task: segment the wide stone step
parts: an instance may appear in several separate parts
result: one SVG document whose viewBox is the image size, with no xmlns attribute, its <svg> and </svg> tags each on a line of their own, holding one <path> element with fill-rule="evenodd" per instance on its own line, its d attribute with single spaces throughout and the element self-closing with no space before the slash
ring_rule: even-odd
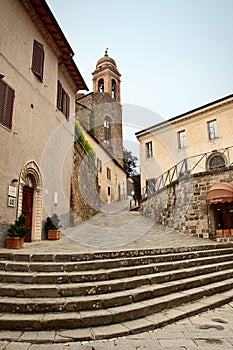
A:
<svg viewBox="0 0 233 350">
<path fill-rule="evenodd" d="M 229 254 L 225 255 L 221 255 L 204 257 L 179 261 L 155 263 L 141 266 L 129 266 L 112 269 L 101 269 L 96 271 L 70 272 L 63 271 L 59 272 L 28 272 L 6 271 L 2 271 L 0 274 L 0 283 L 14 283 L 37 284 L 62 284 L 95 281 L 107 281 L 115 279 L 119 279 L 141 275 L 149 275 L 158 272 L 167 271 L 211 264 L 218 264 L 227 261 L 230 265 L 233 260 L 233 254 Z"/>
<path fill-rule="evenodd" d="M 125 277 L 125 278 L 94 282 L 71 283 L 63 284 L 43 284 L 39 285 L 33 284 L 18 284 L 0 283 L 0 297 L 5 297 L 3 296 L 22 298 L 54 298 L 76 296 L 85 296 L 109 293 L 113 293 L 139 287 L 173 281 L 180 279 L 189 278 L 194 276 L 207 275 L 215 272 L 233 269 L 233 261 L 207 265 L 208 266 L 198 266 L 181 269 L 176 269 L 176 266 L 173 266 L 174 270 L 164 271 L 146 275 L 141 275 L 130 277 Z"/>
<path fill-rule="evenodd" d="M 183 304 L 192 302 L 211 295 L 221 293 L 229 290 L 233 288 L 233 279 L 228 279 L 230 280 L 212 283 L 204 286 L 170 294 L 144 301 L 136 302 L 131 304 L 120 306 L 110 307 L 106 309 L 94 310 L 89 311 L 71 312 L 40 313 L 28 314 L 22 314 L 2 313 L 0 316 L 0 329 L 5 330 L 50 330 L 67 329 L 84 328 L 109 325 L 114 324 L 121 324 L 122 322 L 126 322 L 149 316 L 166 309 L 171 309 Z"/>
<path fill-rule="evenodd" d="M 156 329 L 180 320 L 223 305 L 232 301 L 233 299 L 233 290 L 232 290 L 215 295 L 205 297 L 199 301 L 195 301 L 191 303 L 180 305 L 167 310 L 158 312 L 145 317 L 129 321 L 122 322 L 121 324 L 117 324 L 101 326 L 96 326 L 89 328 L 83 328 L 54 330 L 46 331 L 46 330 L 34 332 L 35 331 L 14 331 L 0 332 L 0 341 L 12 341 L 22 343 L 21 346 L 23 346 L 23 343 L 42 344 L 51 343 L 55 348 L 56 344 L 81 341 L 87 341 L 112 338 L 126 336 Z"/>
<path fill-rule="evenodd" d="M 118 292 L 105 294 L 101 294 L 77 297 L 43 298 L 30 298 L 32 299 L 15 297 L 1 297 L 0 302 L 0 312 L 25 313 L 68 312 L 103 309 L 124 305 L 155 298 L 179 291 L 195 288 L 210 283 L 222 281 L 233 277 L 233 269 L 225 271 L 221 271 L 202 276 L 203 277 L 197 276 L 190 278 L 186 278 L 176 281 L 157 284 L 150 286 L 145 286 Z"/>
<path fill-rule="evenodd" d="M 102 259 L 113 259 L 127 257 L 136 257 L 150 255 L 175 254 L 196 251 L 213 250 L 217 249 L 218 250 L 229 248 L 233 248 L 232 243 L 214 243 L 212 244 L 207 244 L 198 246 L 182 247 L 169 247 L 161 248 L 143 249 L 139 249 L 112 251 L 105 251 L 86 253 L 55 253 L 47 254 L 39 253 L 33 254 L 21 252 L 10 252 L 0 253 L 0 260 L 18 261 L 25 262 L 63 262 L 86 261 Z"/>
<path fill-rule="evenodd" d="M 162 254 L 158 255 L 157 254 L 134 256 L 130 257 L 100 258 L 98 254 L 98 259 L 94 259 L 95 255 L 90 255 L 90 259 L 88 261 L 83 258 L 88 258 L 86 255 L 82 258 L 85 260 L 80 261 L 79 255 L 76 260 L 72 262 L 66 262 L 52 261 L 54 262 L 41 261 L 35 262 L 34 260 L 30 261 L 11 261 L 8 255 L 9 260 L 0 259 L 0 270 L 5 271 L 28 272 L 62 272 L 89 271 L 105 269 L 115 269 L 123 267 L 140 266 L 159 263 L 180 261 L 190 259 L 194 259 L 212 257 L 224 255 L 233 255 L 233 247 L 222 247 L 221 249 L 197 250 L 172 253 L 163 252 Z M 56 255 L 53 259 L 59 260 Z M 135 251 L 134 253 L 142 253 L 142 252 Z M 45 255 L 44 259 L 49 258 Z M 60 259 L 64 258 L 62 255 Z"/>
</svg>

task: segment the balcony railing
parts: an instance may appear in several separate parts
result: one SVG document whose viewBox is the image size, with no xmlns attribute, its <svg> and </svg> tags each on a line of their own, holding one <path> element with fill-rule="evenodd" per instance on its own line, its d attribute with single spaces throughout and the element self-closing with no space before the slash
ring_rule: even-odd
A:
<svg viewBox="0 0 233 350">
<path fill-rule="evenodd" d="M 231 146 L 226 148 L 215 150 L 187 158 L 184 159 L 162 174 L 157 178 L 152 178 L 147 180 L 148 184 L 143 189 L 142 198 L 149 197 L 153 195 L 157 192 L 174 182 L 178 180 L 181 176 L 189 174 L 194 174 L 204 172 L 208 170 L 213 170 L 225 167 L 233 166 L 233 146 Z M 224 164 L 220 162 L 215 164 L 210 167 L 210 161 L 215 156 L 220 156 L 224 160 Z"/>
</svg>

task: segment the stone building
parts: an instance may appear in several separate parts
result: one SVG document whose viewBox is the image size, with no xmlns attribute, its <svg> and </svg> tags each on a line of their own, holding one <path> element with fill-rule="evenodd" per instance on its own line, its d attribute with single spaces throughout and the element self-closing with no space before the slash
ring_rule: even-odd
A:
<svg viewBox="0 0 233 350">
<path fill-rule="evenodd" d="M 127 183 L 126 174 L 123 168 L 123 152 L 122 119 L 122 108 L 120 102 L 120 75 L 115 62 L 108 54 L 106 49 L 104 57 L 98 60 L 95 71 L 93 73 L 93 92 L 77 97 L 76 102 L 76 117 L 82 126 L 85 133 L 85 137 L 93 148 L 96 155 L 96 165 L 98 172 L 98 180 L 99 194 L 101 202 L 111 202 L 124 199 L 127 194 Z"/>
<path fill-rule="evenodd" d="M 158 124 L 136 133 L 140 144 L 141 180 L 141 188 L 144 199 L 142 205 L 144 213 L 153 217 L 158 222 L 186 233 L 207 237 L 218 234 L 229 235 L 233 226 L 233 197 L 231 192 L 232 184 L 233 147 L 231 134 L 233 129 L 233 94 Z"/>
<path fill-rule="evenodd" d="M 22 213 L 27 216 L 27 225 L 31 227 L 27 241 L 40 241 L 42 233 L 42 222 L 45 217 L 57 213 L 60 217 L 64 226 L 69 225 L 70 205 L 70 194 L 73 152 L 73 134 L 75 107 L 75 98 L 77 91 L 88 89 L 73 59 L 74 54 L 66 38 L 45 0 L 1 0 L 0 31 L 1 35 L 0 46 L 0 136 L 1 143 L 0 152 L 1 167 L 0 172 L 1 178 L 0 199 L 1 245 L 4 241 L 5 231 L 4 227 L 10 224 Z"/>
</svg>

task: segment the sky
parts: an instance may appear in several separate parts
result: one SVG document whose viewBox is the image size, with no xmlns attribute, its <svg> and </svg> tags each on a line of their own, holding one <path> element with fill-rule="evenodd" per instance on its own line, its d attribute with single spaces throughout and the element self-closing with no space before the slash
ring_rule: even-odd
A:
<svg viewBox="0 0 233 350">
<path fill-rule="evenodd" d="M 105 49 L 108 48 L 108 54 L 116 61 L 118 69 L 121 74 L 121 100 L 123 107 L 123 119 L 126 129 L 129 125 L 132 133 L 153 125 L 159 121 L 174 117 L 193 109 L 233 93 L 233 0 L 119 0 L 115 1 L 103 0 L 47 0 L 48 4 L 75 53 L 74 59 L 90 91 L 92 91 L 92 74 L 98 59 L 104 56 Z M 131 140 L 131 135 L 126 137 Z"/>
</svg>

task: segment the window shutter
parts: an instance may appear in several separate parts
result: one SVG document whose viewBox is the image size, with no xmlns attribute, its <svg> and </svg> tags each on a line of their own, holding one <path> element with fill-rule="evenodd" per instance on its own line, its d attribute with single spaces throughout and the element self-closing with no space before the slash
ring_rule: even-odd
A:
<svg viewBox="0 0 233 350">
<path fill-rule="evenodd" d="M 68 94 L 66 94 L 66 119 L 69 120 L 70 112 L 70 98 Z"/>
<path fill-rule="evenodd" d="M 11 129 L 12 125 L 13 104 L 14 100 L 14 90 L 11 88 L 1 80 L 0 83 L 0 123 L 6 127 L 10 129 Z"/>
<path fill-rule="evenodd" d="M 32 70 L 34 74 L 36 74 L 41 81 L 43 80 L 43 76 L 44 60 L 44 50 L 43 45 L 38 42 L 35 40 L 34 39 L 33 51 L 32 66 Z"/>
<path fill-rule="evenodd" d="M 62 108 L 62 85 L 60 81 L 58 79 L 57 86 L 57 107 L 60 111 Z"/>
<path fill-rule="evenodd" d="M 4 113 L 5 97 L 6 84 L 1 80 L 0 81 L 0 122 L 2 123 Z"/>
<path fill-rule="evenodd" d="M 3 122 L 5 126 L 11 129 L 12 125 L 12 118 L 13 108 L 14 94 L 14 90 L 7 86 L 6 106 L 5 107 L 5 117 Z"/>
</svg>

